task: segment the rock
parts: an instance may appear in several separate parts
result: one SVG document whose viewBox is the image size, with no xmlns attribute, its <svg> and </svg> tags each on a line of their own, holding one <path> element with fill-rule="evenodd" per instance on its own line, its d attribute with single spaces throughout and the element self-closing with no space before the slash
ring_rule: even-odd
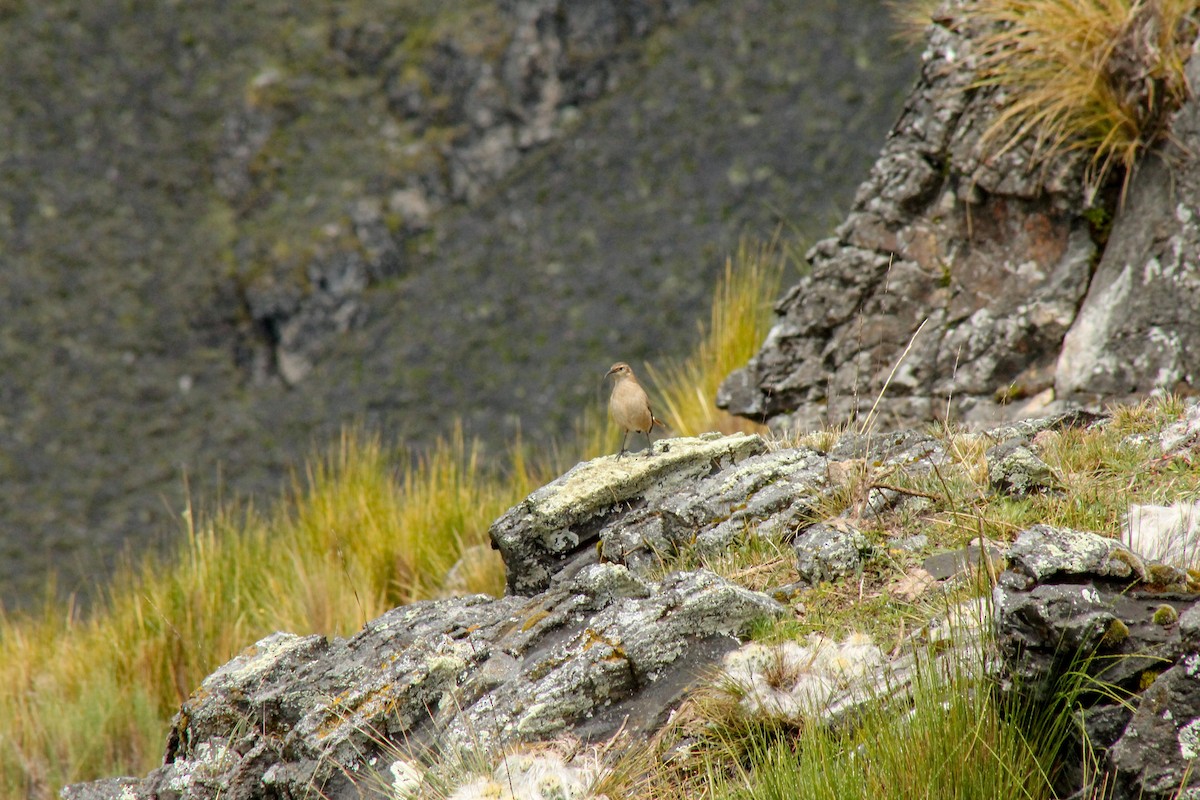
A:
<svg viewBox="0 0 1200 800">
<path fill-rule="evenodd" d="M 1112 796 L 1116 798 L 1143 798 L 1150 800 L 1194 796 L 1195 790 L 1180 792 L 1181 788 L 1200 786 L 1200 776 L 1194 775 L 1196 759 L 1200 756 L 1200 671 L 1200 654 L 1192 653 L 1189 657 L 1159 675 L 1142 695 L 1135 711 L 1119 738 L 1108 752 L 1109 761 L 1116 774 Z"/>
<path fill-rule="evenodd" d="M 958 550 L 936 553 L 926 558 L 922 565 L 923 569 L 934 579 L 939 581 L 946 580 L 957 575 L 967 573 L 977 567 L 980 562 L 980 547 L 978 543 L 971 543 Z M 989 560 L 994 563 L 999 562 L 1003 557 L 1005 551 L 991 542 L 987 543 L 987 555 Z"/>
<path fill-rule="evenodd" d="M 979 140 L 998 112 L 991 91 L 971 91 L 973 48 L 978 26 L 957 18 L 956 5 L 941 24 L 932 25 L 922 76 L 847 217 L 834 236 L 818 243 L 806 255 L 813 269 L 777 303 L 777 321 L 759 353 L 724 383 L 717 401 L 732 412 L 758 419 L 770 418 L 773 429 L 799 429 L 863 416 L 879 396 L 875 413 L 887 420 L 924 421 L 942 413 L 981 422 L 1020 415 L 1020 402 L 1051 387 L 1059 347 L 1085 293 L 1095 250 L 1082 214 L 1079 189 L 1064 178 L 1080 171 L 1078 155 L 1065 155 L 1039 176 L 1006 155 L 1003 164 L 991 163 Z"/>
<path fill-rule="evenodd" d="M 583 463 L 533 494 L 494 523 L 489 534 L 505 560 L 509 592 L 523 594 L 544 590 L 554 573 L 567 573 L 598 560 L 622 564 L 639 574 L 655 568 L 685 544 L 704 554 L 719 553 L 738 537 L 751 535 L 788 538 L 831 488 L 826 478 L 827 458 L 805 447 L 767 452 L 765 442 L 757 436 L 707 434 L 699 438 L 662 440 L 654 444 L 653 455 L 618 458 L 610 456 Z"/>
<path fill-rule="evenodd" d="M 139 779 L 130 777 L 100 779 L 92 782 L 70 785 L 64 788 L 60 793 L 61 800 L 111 800 L 125 798 L 132 800 L 139 797 L 138 793 Z"/>
<path fill-rule="evenodd" d="M 1169 506 L 1141 504 L 1131 505 L 1123 522 L 1124 539 L 1128 542 L 1131 549 L 1147 559 L 1187 568 L 1196 567 L 1200 553 L 1200 501 L 1189 503 L 1176 503 Z"/>
<path fill-rule="evenodd" d="M 1076 320 L 1064 338 L 1055 378 L 1055 393 L 1060 397 L 1104 395 L 1108 397 L 1155 390 L 1173 391 L 1178 385 L 1195 386 L 1200 375 L 1194 354 L 1200 341 L 1200 322 L 1194 310 L 1200 306 L 1200 156 L 1195 144 L 1200 141 L 1200 99 L 1193 95 L 1171 120 L 1164 151 L 1141 159 L 1132 178 L 1127 197 L 1116 215 L 1109 240 Z M 1200 59 L 1192 58 L 1185 69 L 1191 86 L 1200 85 Z"/>
<path fill-rule="evenodd" d="M 1200 193 L 1200 98 L 1190 97 L 1172 118 L 1163 147 L 1140 160 L 1093 276 L 1099 250 L 1088 226 L 1082 151 L 1062 153 L 1036 171 L 1029 140 L 994 158 L 981 138 L 1002 108 L 994 87 L 972 87 L 976 44 L 987 32 L 959 2 L 951 2 L 929 31 L 921 78 L 843 224 L 806 254 L 812 270 L 776 304 L 777 320 L 758 354 L 723 382 L 717 404 L 736 414 L 768 422 L 777 431 L 799 430 L 874 415 L 910 424 L 945 415 L 977 425 L 1056 411 L 1067 406 L 1196 384 L 1200 333 Z M 1200 77 L 1200 60 L 1192 59 L 1186 69 L 1193 86 Z"/>
<path fill-rule="evenodd" d="M 1178 421 L 1166 427 L 1160 434 L 1159 442 L 1164 454 L 1172 454 L 1189 449 L 1194 448 L 1200 440 L 1200 403 L 1195 400 L 1190 400 L 1182 418 Z"/>
<path fill-rule="evenodd" d="M 1063 680 L 1078 683 L 1080 672 L 1110 687 L 1081 694 L 1075 699 L 1088 736 L 1087 746 L 1101 758 L 1102 772 L 1098 775 L 1068 764 L 1056 784 L 1061 795 L 1091 796 L 1101 786 L 1106 797 L 1123 799 L 1175 797 L 1179 787 L 1191 782 L 1190 763 L 1199 753 L 1200 680 L 1200 594 L 1187 590 L 1187 575 L 1173 575 L 1166 590 L 1160 584 L 1161 564 L 1147 564 L 1118 542 L 1085 532 L 1038 526 L 1022 532 L 1008 553 L 1014 571 L 1003 574 L 993 593 L 996 636 L 1006 675 L 1037 702 L 1048 702 L 1063 691 Z"/>
<path fill-rule="evenodd" d="M 1029 443 L 1017 438 L 991 448 L 985 454 L 988 467 L 990 485 L 995 491 L 1020 497 L 1060 489 L 1061 484 L 1051 467 L 1038 457 Z"/>
<path fill-rule="evenodd" d="M 852 576 L 860 573 L 866 558 L 871 553 L 871 544 L 856 527 L 839 520 L 828 523 L 820 523 L 804 529 L 793 546 L 797 557 L 797 570 L 801 578 L 811 584 Z"/>
<path fill-rule="evenodd" d="M 65 795 L 78 800 L 165 797 L 185 799 L 252 796 L 266 786 L 276 796 L 303 796 L 319 785 L 323 797 L 359 797 L 369 763 L 409 751 L 415 754 L 496 752 L 516 744 L 574 735 L 586 740 L 605 740 L 621 729 L 636 737 L 656 729 L 690 683 L 737 644 L 753 622 L 786 613 L 780 604 L 704 571 L 677 573 L 649 584 L 612 564 L 587 566 L 574 578 L 532 598 L 512 596 L 496 600 L 480 596 L 419 603 L 391 610 L 348 640 L 275 633 L 218 669 L 186 700 L 174 721 L 163 765 L 141 780 L 119 779 L 72 787 Z"/>
<path fill-rule="evenodd" d="M 1007 553 L 1012 569 L 1040 583 L 1053 576 L 1094 576 L 1111 579 L 1132 581 L 1145 580 L 1147 573 L 1144 561 L 1119 541 L 1088 532 L 1036 524 L 1020 534 Z"/>
</svg>

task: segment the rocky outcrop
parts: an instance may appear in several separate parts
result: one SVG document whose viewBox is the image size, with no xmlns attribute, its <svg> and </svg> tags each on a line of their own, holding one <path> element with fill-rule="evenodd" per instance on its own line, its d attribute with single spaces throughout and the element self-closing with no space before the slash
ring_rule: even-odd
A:
<svg viewBox="0 0 1200 800">
<path fill-rule="evenodd" d="M 1200 320 L 1194 310 L 1200 307 L 1200 93 L 1185 104 L 1173 118 L 1170 137 L 1164 149 L 1143 159 L 1131 181 L 1128 196 L 1117 214 L 1110 236 L 1075 323 L 1064 338 L 1054 378 L 1056 397 L 1118 396 L 1135 392 L 1197 386 L 1200 379 Z M 1200 89 L 1200 58 L 1193 57 L 1187 65 L 1187 79 L 1194 90 Z"/>
<path fill-rule="evenodd" d="M 372 789 L 371 764 L 403 753 L 490 752 L 525 741 L 541 741 L 568 734 L 590 739 L 611 737 L 621 728 L 638 736 L 654 729 L 703 667 L 733 649 L 753 621 L 783 613 L 778 603 L 702 571 L 674 575 L 657 582 L 642 581 L 621 566 L 595 564 L 537 596 L 511 596 L 497 600 L 480 596 L 416 604 L 392 610 L 345 641 L 278 633 L 259 642 L 209 676 L 180 708 L 161 767 L 141 782 L 123 787 L 125 798 L 299 797 L 316 789 L 326 798 L 358 797 Z M 66 798 L 86 796 L 72 789 Z"/>
<path fill-rule="evenodd" d="M 1060 527 L 1033 525 L 1011 543 L 984 541 L 929 556 L 886 590 L 911 601 L 936 585 L 959 586 L 985 572 L 995 584 L 991 599 L 966 600 L 904 638 L 889 653 L 862 633 L 779 643 L 745 642 L 753 625 L 802 613 L 811 583 L 853 581 L 905 549 L 928 550 L 926 544 L 882 535 L 865 524 L 920 513 L 931 497 L 882 480 L 893 473 L 954 479 L 958 466 L 943 439 L 915 431 L 873 435 L 849 430 L 821 447 L 785 445 L 746 435 L 661 440 L 648 453 L 587 461 L 531 495 L 493 523 L 490 534 L 508 569 L 507 596 L 472 596 L 417 603 L 391 610 L 346 640 L 278 633 L 261 640 L 208 677 L 187 699 L 174 719 L 162 766 L 143 778 L 109 779 L 67 788 L 66 800 L 246 797 L 357 797 L 413 780 L 452 754 L 484 756 L 546 742 L 608 746 L 618 734 L 640 739 L 656 733 L 699 684 L 726 694 L 747 713 L 788 722 L 844 724 L 866 703 L 911 691 L 921 675 L 953 674 L 960 657 L 977 666 L 989 618 L 994 620 L 1003 678 L 1042 708 L 1066 698 L 1080 707 L 1080 723 L 1100 761 L 1078 768 L 1078 741 L 1057 773 L 1062 794 L 1118 786 L 1113 798 L 1164 797 L 1190 777 L 1200 706 L 1200 583 L 1194 573 L 1148 559 L 1115 539 Z M 702 567 L 666 573 L 665 567 L 720 556 L 761 536 L 794 547 L 796 583 L 749 589 Z M 953 440 L 953 448 L 988 446 L 991 466 L 1037 462 L 1041 434 L 1105 421 L 1073 413 L 1008 425 Z M 1191 453 L 1198 424 L 1194 407 L 1160 436 L 1163 451 L 1175 458 Z M 1017 497 L 1060 486 L 994 479 L 992 490 Z M 1156 541 L 1150 513 L 1130 515 L 1143 541 Z M 554 759 L 562 781 L 582 783 L 575 767 Z M 480 781 L 507 781 L 499 771 Z"/>
<path fill-rule="evenodd" d="M 213 673 L 185 701 L 174 721 L 162 766 L 145 778 L 95 782 L 66 789 L 65 798 L 187 798 L 300 796 L 316 787 L 326 798 L 355 797 L 395 760 L 465 752 L 492 752 L 518 744 L 573 736 L 584 741 L 606 741 L 619 731 L 639 738 L 659 729 L 690 688 L 742 644 L 753 623 L 790 615 L 791 586 L 767 594 L 747 589 L 702 568 L 661 576 L 664 558 L 691 552 L 718 554 L 738 539 L 763 535 L 813 542 L 814 553 L 829 549 L 821 527 L 808 525 L 824 497 L 844 483 L 845 463 L 867 460 L 922 472 L 946 457 L 939 442 L 920 433 L 866 438 L 850 432 L 826 452 L 806 447 L 772 447 L 755 435 L 656 441 L 652 454 L 601 458 L 582 464 L 530 496 L 494 523 L 490 533 L 507 566 L 509 595 L 498 599 L 476 596 L 418 603 L 392 610 L 346 640 L 278 633 L 263 639 Z M 871 695 L 848 691 L 832 705 L 845 714 Z M 898 498 L 877 496 L 862 509 L 894 506 Z M 830 567 L 809 580 L 833 579 L 845 571 Z M 854 652 L 875 653 L 869 664 L 877 667 L 879 650 L 859 644 Z M 825 676 L 830 692 L 839 687 L 837 676 Z"/>
<path fill-rule="evenodd" d="M 812 270 L 777 303 L 778 319 L 759 353 L 722 384 L 717 403 L 737 414 L 770 421 L 778 429 L 805 429 L 858 417 L 882 394 L 875 413 L 909 423 L 948 415 L 956 421 L 983 422 L 1026 416 L 1050 406 L 1194 385 L 1200 363 L 1200 333 L 1194 312 L 1200 280 L 1200 231 L 1196 210 L 1200 183 L 1200 100 L 1193 98 L 1174 116 L 1162 149 L 1142 159 L 1104 247 L 1093 230 L 1082 189 L 1085 155 L 1076 150 L 1036 166 L 1028 142 L 996 156 L 983 135 L 1001 114 L 995 87 L 976 85 L 980 28 L 962 3 L 953 2 L 930 28 L 921 79 L 843 224 L 807 253 Z M 1192 59 L 1187 71 L 1193 86 L 1200 85 L 1200 59 Z"/>
<path fill-rule="evenodd" d="M 1008 677 L 1020 691 L 1033 694 L 1040 704 L 1060 702 L 1065 694 L 1079 706 L 1080 731 L 1066 747 L 1058 788 L 1064 796 L 1089 797 L 1101 787 L 1114 800 L 1176 797 L 1180 788 L 1200 783 L 1192 768 L 1197 750 L 1200 709 L 1200 584 L 1192 573 L 1145 559 L 1118 541 L 1082 531 L 1036 526 L 1021 533 L 1007 553 L 1011 568 L 1001 576 L 993 596 L 998 641 Z M 1080 736 L 1087 736 L 1086 747 L 1096 754 L 1096 763 L 1082 763 L 1077 755 L 1085 745 Z"/>
</svg>

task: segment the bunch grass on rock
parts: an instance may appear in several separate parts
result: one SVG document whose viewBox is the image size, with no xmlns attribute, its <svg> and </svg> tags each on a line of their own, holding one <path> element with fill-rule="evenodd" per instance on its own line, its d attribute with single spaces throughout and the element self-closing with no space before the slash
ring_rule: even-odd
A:
<svg viewBox="0 0 1200 800">
<path fill-rule="evenodd" d="M 1065 151 L 1082 151 L 1090 155 L 1084 183 L 1090 197 L 1104 185 L 1114 169 L 1123 172 L 1126 187 L 1138 157 L 1162 138 L 1169 115 L 1182 104 L 1189 91 L 1183 69 L 1197 36 L 1198 9 L 1195 0 L 981 0 L 963 7 L 963 15 L 992 23 L 993 31 L 980 41 L 978 86 L 996 86 L 1001 111 L 981 143 L 999 155 L 1029 140 L 1036 166 Z"/>
</svg>

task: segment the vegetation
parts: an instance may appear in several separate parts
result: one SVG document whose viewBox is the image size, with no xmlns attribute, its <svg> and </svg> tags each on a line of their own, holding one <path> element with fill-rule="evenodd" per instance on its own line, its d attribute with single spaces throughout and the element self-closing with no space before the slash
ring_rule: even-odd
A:
<svg viewBox="0 0 1200 800">
<path fill-rule="evenodd" d="M 675 435 L 696 435 L 702 432 L 716 430 L 724 433 L 760 431 L 763 427 L 716 408 L 715 399 L 720 382 L 734 370 L 746 364 L 758 349 L 768 332 L 771 321 L 770 305 L 778 295 L 785 264 L 791 255 L 775 245 L 752 245 L 743 241 L 736 256 L 737 270 L 732 259 L 727 260 L 723 280 L 718 286 L 712 304 L 708 329 L 700 328 L 700 340 L 693 354 L 682 362 L 668 364 L 659 371 L 651 367 L 650 376 L 661 389 L 665 420 Z"/>
<path fill-rule="evenodd" d="M 1198 33 L 1197 4 L 1194 0 L 983 0 L 971 7 L 971 14 L 995 25 L 981 43 L 980 84 L 1000 88 L 1001 113 L 984 137 L 984 144 L 999 144 L 999 154 L 1024 141 L 1032 141 L 1034 165 L 1065 151 L 1083 151 L 1090 156 L 1086 184 L 1093 191 L 1102 187 L 1113 170 L 1120 169 L 1127 183 L 1137 158 L 1163 136 L 1166 119 L 1188 95 L 1183 68 Z"/>
<path fill-rule="evenodd" d="M 1089 157 L 1084 186 L 1091 200 L 1116 171 L 1126 187 L 1138 157 L 1163 139 L 1167 118 L 1189 95 L 1184 67 L 1200 29 L 1200 5 L 1194 0 L 982 0 L 959 7 L 946 7 L 936 0 L 897 0 L 890 5 L 906 39 L 920 43 L 929 23 L 980 28 L 989 32 L 978 41 L 978 78 L 973 88 L 996 87 L 1000 113 L 984 134 L 980 146 L 994 157 L 1027 143 L 1031 148 L 1031 170 L 1065 152 L 1080 151 Z"/>
</svg>

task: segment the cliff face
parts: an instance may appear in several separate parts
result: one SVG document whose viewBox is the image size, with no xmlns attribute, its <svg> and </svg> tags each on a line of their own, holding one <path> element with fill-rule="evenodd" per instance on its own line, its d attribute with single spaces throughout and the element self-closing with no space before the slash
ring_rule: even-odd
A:
<svg viewBox="0 0 1200 800">
<path fill-rule="evenodd" d="M 1193 391 L 1200 376 L 1200 327 L 1192 310 L 1200 299 L 1200 251 L 1196 221 L 1200 106 L 1194 97 L 1175 113 L 1160 146 L 1144 155 L 1133 174 L 1123 204 L 1114 192 L 1093 202 L 1083 192 L 1087 152 L 1072 149 L 1044 163 L 1034 159 L 1032 135 L 1005 152 L 983 135 L 1004 111 L 999 88 L 979 83 L 981 29 L 959 4 L 952 4 L 931 28 L 920 81 L 843 224 L 808 253 L 813 270 L 778 302 L 778 322 L 752 363 L 727 378 L 717 402 L 733 412 L 801 429 L 864 415 L 886 387 L 875 413 L 904 423 L 939 418 L 981 423 L 1026 415 L 1065 404 L 1115 399 L 1155 391 Z M 1200 86 L 1200 59 L 1192 58 L 1186 70 L 1191 86 Z"/>
<path fill-rule="evenodd" d="M 420 445 L 463 417 L 467 432 L 499 447 L 517 430 L 540 441 L 568 433 L 580 407 L 596 402 L 600 373 L 612 360 L 668 356 L 685 351 L 720 265 L 744 231 L 769 233 L 782 219 L 820 228 L 848 203 L 912 79 L 909 60 L 887 43 L 889 22 L 873 2 L 796 4 L 518 0 L 446 4 L 399 0 L 312 5 L 257 3 L 252 12 L 224 4 L 2 4 L 0 15 L 0 313 L 0 597 L 8 607 L 40 595 L 49 565 L 61 571 L 60 589 L 81 589 L 125 546 L 135 550 L 173 534 L 186 476 L 197 499 L 275 489 L 288 466 L 347 423 L 362 421 Z"/>
</svg>

